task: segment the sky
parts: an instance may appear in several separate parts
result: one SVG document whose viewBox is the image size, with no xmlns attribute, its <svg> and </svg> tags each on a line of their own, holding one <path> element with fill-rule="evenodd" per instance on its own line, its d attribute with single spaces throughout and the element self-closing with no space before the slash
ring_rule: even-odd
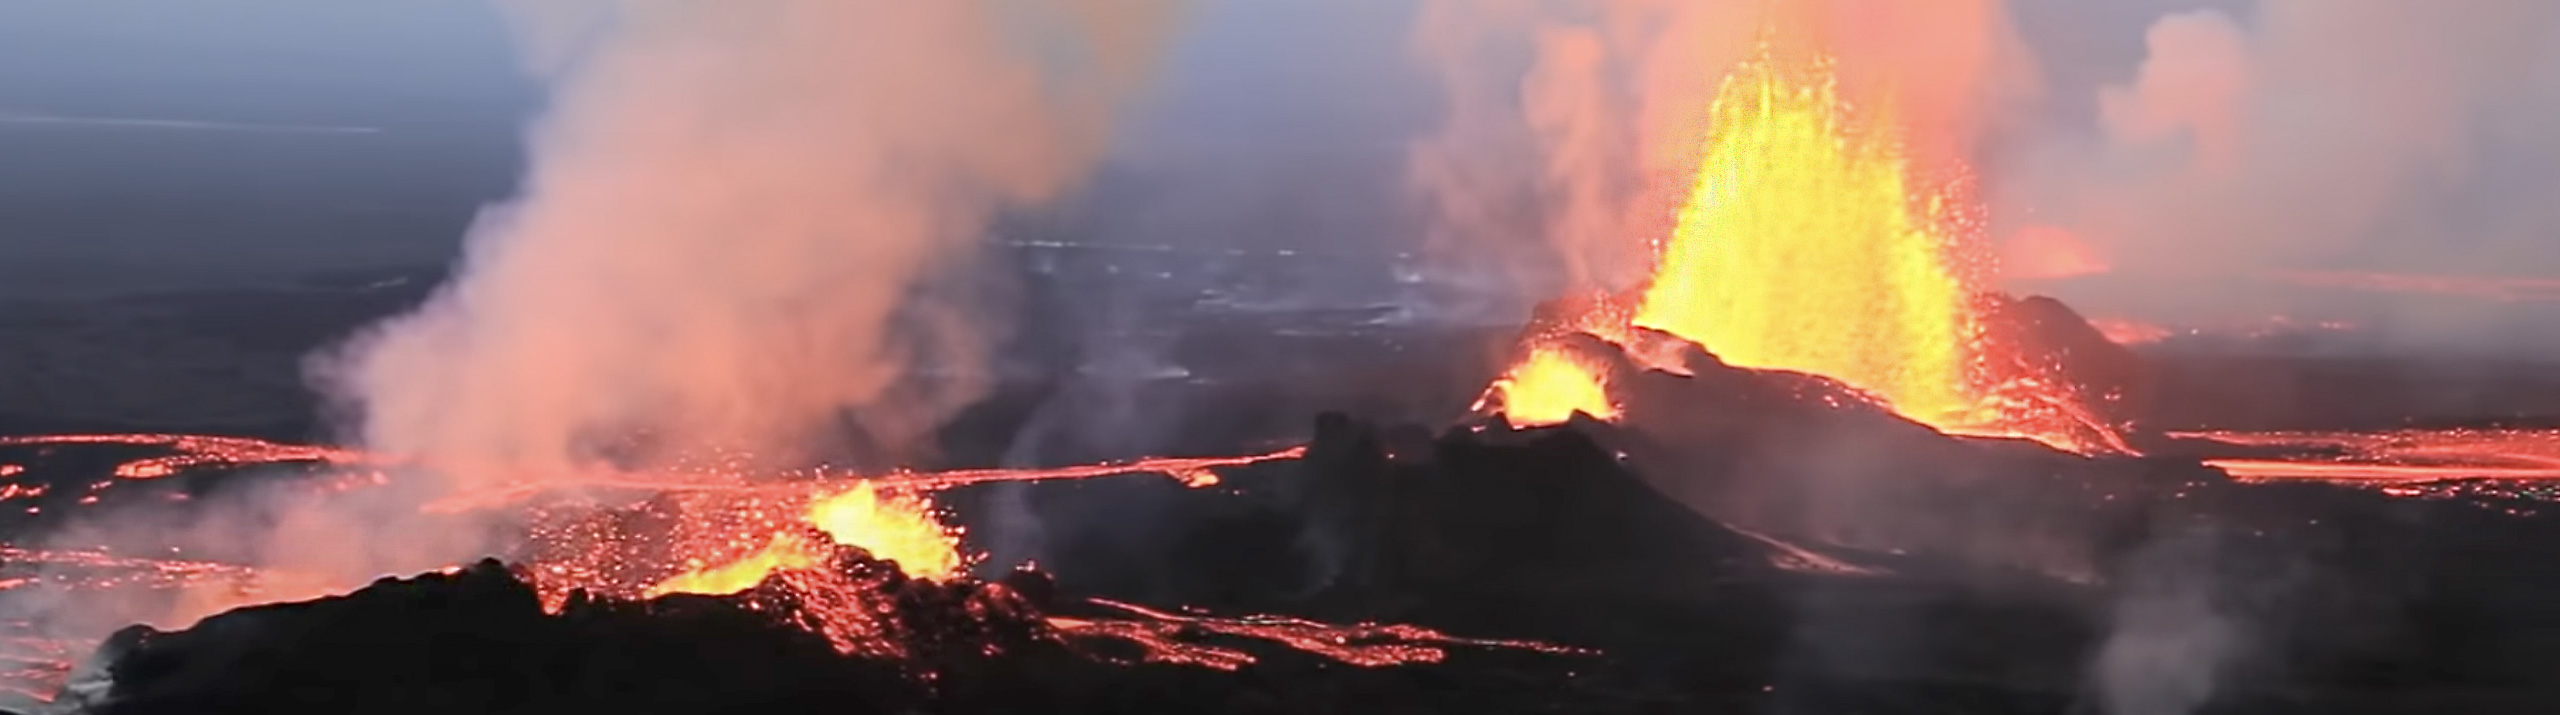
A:
<svg viewBox="0 0 2560 715">
<path fill-rule="evenodd" d="M 260 0 L 244 3 L 205 3 L 180 0 L 108 0 L 101 2 L 0 1 L 0 105 L 12 111 L 87 116 L 184 118 L 197 120 L 326 125 L 365 125 L 512 120 L 533 93 L 515 68 L 512 50 L 495 14 L 482 3 L 441 0 L 371 0 L 355 3 L 326 0 Z"/>
<path fill-rule="evenodd" d="M 211 4 L 186 0 L 0 1 L 0 157 L 0 243 L 0 297 L 82 292 L 101 285 L 184 286 L 225 277 L 264 279 L 301 270 L 440 261 L 455 252 L 473 208 L 509 193 L 522 163 L 522 126 L 538 109 L 541 89 L 524 71 L 502 18 L 486 3 L 451 0 L 277 0 Z M 1119 174 L 1181 175 L 1181 181 L 1131 179 L 1115 195 L 1148 196 L 1143 207 L 1092 212 L 1083 227 L 1141 242 L 1177 237 L 1238 242 L 1381 241 L 1397 220 L 1391 185 L 1404 137 L 1427 125 L 1430 99 L 1399 80 L 1406 7 L 1363 0 L 1214 0 L 1191 7 L 1175 58 L 1162 63 L 1158 89 L 1128 121 Z M 1345 176 L 1370 179 L 1364 190 L 1343 191 Z"/>
<path fill-rule="evenodd" d="M 0 294 L 0 298 L 64 298 L 269 281 L 299 273 L 386 264 L 442 262 L 454 249 L 474 207 L 505 194 L 518 170 L 517 128 L 539 93 L 521 74 L 494 12 L 480 3 L 437 0 L 261 0 L 245 3 L 126 0 L 59 2 L 0 1 Z"/>
<path fill-rule="evenodd" d="M 2093 245 L 2120 274 L 2194 274 L 2206 262 L 2259 273 L 2384 271 L 2531 280 L 2560 275 L 2560 140 L 2546 128 L 2560 118 L 2560 51 L 2560 16 L 2535 0 L 2468 0 L 2436 6 L 2381 0 L 2011 0 L 2003 5 L 2034 60 L 2035 96 L 1979 147 L 1978 166 L 2001 235 L 2050 223 Z M 448 0 L 262 0 L 246 4 L 173 0 L 0 1 L 0 229 L 0 294 L 25 292 L 81 270 L 159 280 L 436 260 L 454 251 L 474 207 L 510 193 L 522 163 L 522 124 L 540 102 L 498 15 L 483 3 Z M 1412 44 L 1419 0 L 1197 0 L 1136 111 L 1127 113 L 1097 201 L 1082 208 L 1079 229 L 1125 240 L 1365 248 L 1405 245 L 1420 231 L 1405 176 L 1408 147 L 1440 126 L 1441 87 Z M 2244 163 L 2219 186 L 2162 156 L 2192 149 L 2133 129 L 2190 134 L 2226 124 Z M 2112 309 L 2177 313 L 2153 279 L 2036 285 Z M 2241 97 L 2219 105 L 2197 104 L 2196 72 L 2245 78 Z M 2428 77 L 2367 81 L 2394 66 L 2421 67 Z"/>
</svg>

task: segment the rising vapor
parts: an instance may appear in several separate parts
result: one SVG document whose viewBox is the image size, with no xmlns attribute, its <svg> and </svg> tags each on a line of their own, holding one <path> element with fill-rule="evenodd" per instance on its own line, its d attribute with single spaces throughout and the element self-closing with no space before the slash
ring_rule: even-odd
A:
<svg viewBox="0 0 2560 715">
<path fill-rule="evenodd" d="M 644 461 L 705 449 L 750 450 L 786 459 L 805 456 L 849 427 L 873 445 L 904 446 L 976 392 L 990 342 L 1003 327 L 999 315 L 925 289 L 972 268 L 981 234 L 999 210 L 1051 200 L 1083 178 L 1103 152 L 1115 106 L 1134 89 L 1173 15 L 1169 0 L 790 1 L 715 3 L 651 0 L 553 2 L 510 4 L 532 63 L 552 85 L 549 112 L 532 132 L 533 160 L 518 200 L 487 210 L 471 232 L 458 276 L 419 311 L 378 326 L 321 364 L 325 389 L 346 404 L 364 446 L 429 464 L 461 485 L 573 470 L 602 457 Z M 937 380 L 908 380 L 929 364 Z"/>
<path fill-rule="evenodd" d="M 2548 248 L 2560 225 L 2551 197 L 2560 191 L 2560 145 L 2547 130 L 2560 116 L 2560 7 L 2533 0 L 2417 4 L 2387 0 L 2259 0 L 2250 11 L 2191 10 L 2158 17 L 2142 34 L 2143 58 L 2111 85 L 2056 98 L 2093 107 L 2088 124 L 2049 123 L 2017 132 L 2015 160 L 1999 167 L 1999 216 L 2056 225 L 2086 240 L 2126 277 L 2123 290 L 2091 297 L 2174 319 L 2213 320 L 2264 316 L 2182 315 L 2182 311 L 2228 311 L 2236 304 L 2233 288 L 2292 271 L 2357 270 L 2439 275 L 2534 276 L 2560 270 Z M 2144 276 L 2189 278 L 2193 300 L 2166 306 Z"/>
</svg>

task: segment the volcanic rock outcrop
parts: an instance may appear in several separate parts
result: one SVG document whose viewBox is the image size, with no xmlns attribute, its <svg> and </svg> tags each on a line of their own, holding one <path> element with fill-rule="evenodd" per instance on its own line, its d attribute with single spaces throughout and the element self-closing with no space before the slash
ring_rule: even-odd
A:
<svg viewBox="0 0 2560 715">
<path fill-rule="evenodd" d="M 449 573 L 382 581 L 348 596 L 243 609 L 210 618 L 187 631 L 161 632 L 140 625 L 117 633 L 102 646 L 89 676 L 76 675 L 65 700 L 97 713 L 346 712 L 709 712 L 753 706 L 781 711 L 897 712 L 921 706 L 929 693 L 913 672 L 927 667 L 963 683 L 982 673 L 942 667 L 967 662 L 947 657 L 955 648 L 1007 648 L 1023 660 L 1071 661 L 1053 639 L 1039 638 L 1041 623 L 1004 614 L 972 613 L 965 601 L 1011 602 L 1002 591 L 960 594 L 917 582 L 900 593 L 899 618 L 915 626 L 915 661 L 880 661 L 840 657 L 827 640 L 749 607 L 766 594 L 753 591 L 731 599 L 680 595 L 643 602 L 572 600 L 558 614 L 546 613 L 533 588 L 494 560 Z"/>
<path fill-rule="evenodd" d="M 2149 407 L 2153 379 L 2141 356 L 2111 339 L 2070 306 L 2052 297 L 1994 294 L 1981 297 L 1978 315 L 1983 331 L 1983 346 L 1989 359 L 2008 363 L 2004 373 L 2040 375 L 2053 382 L 2063 394 L 2079 397 L 2080 405 L 2094 421 L 2132 432 L 2127 437 L 2139 443 L 2157 438 L 2137 422 Z"/>
</svg>

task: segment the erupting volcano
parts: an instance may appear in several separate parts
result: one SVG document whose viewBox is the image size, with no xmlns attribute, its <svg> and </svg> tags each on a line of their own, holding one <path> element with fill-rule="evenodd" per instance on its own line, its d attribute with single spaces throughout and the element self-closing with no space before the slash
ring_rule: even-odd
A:
<svg viewBox="0 0 2560 715">
<path fill-rule="evenodd" d="M 1997 359 L 1980 312 L 1989 297 L 1978 283 L 1983 253 L 1977 215 L 1960 186 L 1921 186 L 1899 142 L 1899 127 L 1882 106 L 1851 112 L 1825 62 L 1788 63 L 1765 48 L 1724 79 L 1701 129 L 1706 137 L 1693 184 L 1668 236 L 1660 237 L 1653 274 L 1632 302 L 1633 309 L 1595 307 L 1533 335 L 1520 363 L 1496 383 L 1483 406 L 1496 405 L 1515 426 L 1558 423 L 1576 410 L 1607 420 L 1615 416 L 1605 379 L 1541 342 L 1561 330 L 1585 332 L 1626 347 L 1632 327 L 1657 330 L 1698 344 L 1733 366 L 1802 372 L 1829 377 L 1869 394 L 1906 417 L 1950 433 L 2028 437 L 2074 451 L 2127 451 L 2114 426 L 2089 422 L 2072 394 L 2027 363 Z"/>
<path fill-rule="evenodd" d="M 1181 0 L 629 2 L 598 13 L 510 11 L 547 93 L 506 148 L 527 162 L 441 264 L 239 295 L 224 287 L 0 311 L 0 332 L 53 335 L 30 350 L 0 343 L 0 715 L 407 712 L 828 713 L 1890 713 L 2555 712 L 2560 686 L 2560 390 L 2549 361 L 2377 353 L 2397 320 L 2197 291 L 2148 308 L 2117 294 L 2240 278 L 2264 288 L 2550 306 L 2560 283 L 2519 277 L 2471 285 L 2457 265 L 2276 270 L 2299 236 L 2192 257 L 2150 247 L 2263 234 L 2478 228 L 2400 219 L 2376 176 L 2294 184 L 2296 149 L 2372 148 L 2377 167 L 2465 164 L 2392 154 L 2397 136 L 2472 123 L 2333 101 L 2339 89 L 2424 78 L 2431 112 L 2474 88 L 2419 56 L 2465 42 L 2394 42 L 2437 21 L 2527 26 L 2476 7 L 2385 14 L 2359 3 L 2264 0 L 2250 23 L 2209 11 L 2170 15 L 2137 39 L 2149 55 L 2091 94 L 2099 127 L 2054 127 L 2031 29 L 2067 12 L 2012 18 L 2002 2 L 1416 0 L 1413 53 L 1438 70 L 1447 124 L 1427 136 L 1296 136 L 1359 123 L 1281 97 L 1322 70 L 1295 42 L 1169 41 Z M 218 132 L 249 126 L 0 116 L 0 132 Z M 1370 3 L 1222 3 L 1197 30 L 1311 28 L 1254 13 Z M 2329 78 L 2316 36 L 2380 19 L 2392 27 L 2347 38 L 2384 58 Z M 397 144 L 404 173 L 431 121 L 324 139 Z M 1275 50 L 1284 82 L 1232 82 L 1245 50 Z M 41 182 L 46 203 L 97 206 L 78 175 Z M 2346 117 L 2337 147 L 2270 118 Z M 262 153 L 312 138 L 297 129 L 244 142 Z M 2212 328 L 2228 312 L 2305 316 Z M 23 212 L 0 180 L 0 235 Z M 2496 204 L 2429 190 L 2421 204 Z M 2337 197 L 2338 217 L 2288 203 Z"/>
</svg>

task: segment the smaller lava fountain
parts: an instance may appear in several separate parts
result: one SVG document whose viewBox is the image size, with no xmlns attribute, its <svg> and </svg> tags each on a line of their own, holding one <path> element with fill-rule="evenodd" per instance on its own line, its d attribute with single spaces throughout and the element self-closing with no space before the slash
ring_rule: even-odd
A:
<svg viewBox="0 0 2560 715">
<path fill-rule="evenodd" d="M 746 590 L 776 572 L 821 568 L 835 545 L 859 546 L 876 557 L 898 564 L 903 572 L 918 578 L 948 578 L 961 572 L 964 562 L 961 554 L 959 529 L 941 525 L 928 500 L 914 494 L 894 493 L 885 496 L 866 481 L 842 493 L 813 500 L 806 519 L 829 543 L 814 543 L 809 534 L 778 532 L 760 549 L 741 560 L 714 566 L 688 563 L 695 568 L 648 588 L 643 594 L 651 597 L 675 593 L 723 595 Z"/>
</svg>

